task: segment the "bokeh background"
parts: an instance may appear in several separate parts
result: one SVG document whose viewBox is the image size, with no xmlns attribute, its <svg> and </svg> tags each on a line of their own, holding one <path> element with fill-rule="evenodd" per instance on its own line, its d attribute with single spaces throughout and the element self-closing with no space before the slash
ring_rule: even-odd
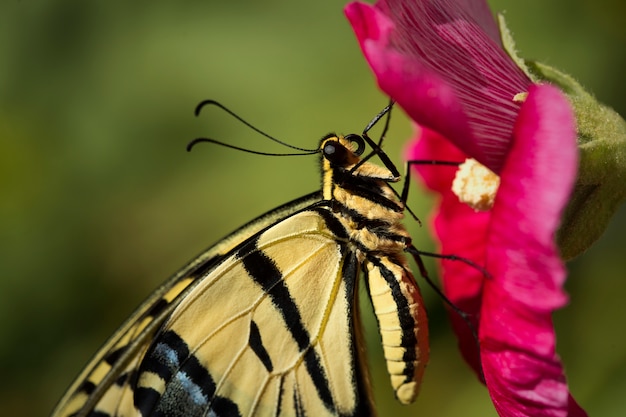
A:
<svg viewBox="0 0 626 417">
<path fill-rule="evenodd" d="M 263 158 L 213 146 L 200 146 L 191 153 L 184 152 L 187 142 L 200 135 L 261 150 L 281 150 L 215 109 L 195 119 L 192 108 L 205 97 L 222 101 L 260 128 L 297 146 L 311 147 L 328 131 L 358 132 L 386 102 L 375 85 L 343 13 L 344 1 L 155 1 L 4 0 L 0 8 L 0 416 L 45 416 L 92 354 L 149 292 L 197 253 L 239 225 L 265 211 L 317 188 L 319 182 L 316 158 Z M 569 264 L 571 305 L 555 314 L 559 345 L 574 395 L 593 416 L 626 416 L 626 303 L 626 209 L 621 209 L 600 241 L 582 257 Z M 538 59 L 569 72 L 605 102 L 626 115 L 626 56 L 625 3 L 617 0 L 527 0 L 523 2 L 491 0 L 494 9 L 504 11 L 523 56 Z M 440 300 L 422 283 L 428 305 L 432 337 L 432 357 L 419 400 L 409 408 L 398 405 L 390 392 L 374 325 L 368 322 L 368 336 L 380 415 L 495 416 L 487 393 L 460 359 Z M 402 144 L 410 134 L 410 124 L 396 111 L 388 144 L 389 153 L 399 161 Z M 428 219 L 430 197 L 415 188 L 409 204 L 422 219 Z M 427 230 L 407 221 L 418 247 L 432 248 Z"/>
</svg>

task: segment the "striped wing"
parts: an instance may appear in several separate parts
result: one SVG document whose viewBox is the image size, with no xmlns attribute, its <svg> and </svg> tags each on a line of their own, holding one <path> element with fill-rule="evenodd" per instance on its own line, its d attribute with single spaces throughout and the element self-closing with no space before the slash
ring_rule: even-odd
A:
<svg viewBox="0 0 626 417">
<path fill-rule="evenodd" d="M 238 229 L 199 256 L 183 268 L 149 296 L 102 347 L 76 379 L 61 399 L 52 413 L 52 417 L 79 416 L 87 416 L 102 396 L 112 397 L 111 393 L 123 388 L 138 366 L 140 361 L 158 329 L 191 287 L 199 282 L 236 247 L 260 231 L 320 200 L 320 192 L 315 192 L 270 211 Z M 104 415 L 114 415 L 110 412 Z"/>
<path fill-rule="evenodd" d="M 345 137 L 329 134 L 321 140 L 323 192 L 311 194 L 273 211 L 237 231 L 200 256 L 151 296 L 96 356 L 59 405 L 53 416 L 270 416 L 374 416 L 357 308 L 357 278 L 363 269 L 378 323 L 392 385 L 399 400 L 406 404 L 415 400 L 428 356 L 428 336 L 421 294 L 406 263 L 404 252 L 411 247 L 409 234 L 401 224 L 404 206 L 388 183 L 399 180 L 396 168 L 369 137 L 352 135 Z M 363 145 L 365 140 L 376 150 L 362 160 L 352 150 L 352 142 Z M 383 168 L 366 161 L 376 152 L 385 164 Z"/>
<path fill-rule="evenodd" d="M 339 241 L 348 237 L 336 236 L 337 221 L 327 209 L 310 209 L 294 215 L 254 237 L 233 252 L 190 291 L 175 309 L 153 341 L 139 367 L 134 381 L 105 399 L 118 405 L 114 415 L 223 416 L 363 416 L 373 414 L 358 357 L 354 328 L 355 288 L 359 269 L 355 254 Z M 102 412 L 110 413 L 110 405 L 102 404 Z"/>
</svg>

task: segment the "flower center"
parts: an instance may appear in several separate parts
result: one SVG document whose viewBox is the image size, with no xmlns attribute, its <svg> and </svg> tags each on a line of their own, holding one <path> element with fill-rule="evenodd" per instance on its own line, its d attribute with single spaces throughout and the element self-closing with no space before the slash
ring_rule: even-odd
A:
<svg viewBox="0 0 626 417">
<path fill-rule="evenodd" d="M 486 211 L 492 208 L 500 182 L 500 178 L 494 173 L 486 167 L 478 162 L 474 159 L 470 158 L 460 165 L 452 185 L 452 191 L 458 197 L 460 201 L 468 205 L 477 211 Z"/>
</svg>

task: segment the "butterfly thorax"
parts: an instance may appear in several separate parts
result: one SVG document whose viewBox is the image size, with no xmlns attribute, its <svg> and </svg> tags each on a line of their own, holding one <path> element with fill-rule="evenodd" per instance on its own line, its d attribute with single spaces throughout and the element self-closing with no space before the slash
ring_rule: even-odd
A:
<svg viewBox="0 0 626 417">
<path fill-rule="evenodd" d="M 386 168 L 361 159 L 353 150 L 349 138 L 338 135 L 327 135 L 322 141 L 323 198 L 329 205 L 348 233 L 351 243 L 356 246 L 357 253 L 367 253 L 373 255 L 387 255 L 396 258 L 403 258 L 402 254 L 410 241 L 409 234 L 401 223 L 404 216 L 404 206 L 390 186 L 388 182 L 397 182 L 400 178 L 395 176 Z"/>
</svg>

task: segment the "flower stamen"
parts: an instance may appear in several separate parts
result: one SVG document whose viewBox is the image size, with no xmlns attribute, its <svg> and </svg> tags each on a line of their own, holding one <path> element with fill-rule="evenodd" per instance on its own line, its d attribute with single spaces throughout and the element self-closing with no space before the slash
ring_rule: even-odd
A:
<svg viewBox="0 0 626 417">
<path fill-rule="evenodd" d="M 528 95 L 528 92 L 519 92 L 521 93 L 517 93 L 513 98 L 513 102 L 521 103 L 525 102 L 526 99 Z"/>
<path fill-rule="evenodd" d="M 468 205 L 477 211 L 487 211 L 492 208 L 500 182 L 500 177 L 471 157 L 459 166 L 452 184 L 452 191 L 458 197 L 460 201 Z"/>
</svg>

